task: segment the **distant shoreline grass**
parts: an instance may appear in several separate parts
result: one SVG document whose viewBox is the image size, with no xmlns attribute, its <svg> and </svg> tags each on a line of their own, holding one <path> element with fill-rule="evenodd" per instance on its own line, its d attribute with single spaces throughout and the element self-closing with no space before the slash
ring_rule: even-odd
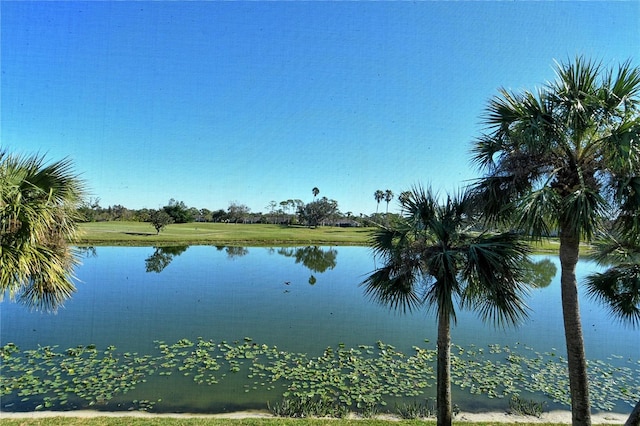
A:
<svg viewBox="0 0 640 426">
<path fill-rule="evenodd" d="M 264 224 L 203 223 L 199 222 L 169 225 L 158 234 L 150 223 L 126 221 L 111 221 L 107 222 L 80 223 L 80 235 L 74 243 L 81 246 L 157 246 L 180 245 L 253 246 L 331 245 L 340 246 L 367 246 L 370 238 L 376 227 L 346 227 L 320 226 L 316 228 L 309 228 L 305 226 L 292 226 Z M 532 244 L 532 252 L 542 254 L 558 254 L 559 240 L 553 238 Z M 590 247 L 584 244 L 581 249 L 583 254 L 588 254 Z"/>
<path fill-rule="evenodd" d="M 266 224 L 201 223 L 171 224 L 158 234 L 150 223 L 112 221 L 110 222 L 93 222 L 80 224 L 80 234 L 75 243 L 79 245 L 118 246 L 198 245 L 228 245 L 261 246 L 284 245 L 326 245 L 363 246 L 367 244 L 372 232 L 376 228 L 347 228 L 326 226 L 314 228 Z"/>
</svg>

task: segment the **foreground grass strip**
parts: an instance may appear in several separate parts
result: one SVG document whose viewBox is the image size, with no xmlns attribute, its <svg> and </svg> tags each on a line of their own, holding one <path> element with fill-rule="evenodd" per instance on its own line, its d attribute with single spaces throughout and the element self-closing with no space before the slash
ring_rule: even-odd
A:
<svg viewBox="0 0 640 426">
<path fill-rule="evenodd" d="M 426 426 L 435 425 L 436 421 L 412 420 L 391 421 L 371 419 L 282 419 L 278 418 L 270 419 L 227 419 L 148 417 L 140 418 L 125 416 L 123 417 L 99 417 L 91 418 L 69 417 L 53 417 L 34 419 L 25 418 L 8 420 L 0 418 L 0 424 L 8 426 L 136 426 L 140 425 L 161 426 L 274 426 L 322 426 L 326 425 L 333 426 L 387 426 L 391 425 L 398 426 Z M 516 423 L 500 423 L 500 426 L 566 426 L 566 424 L 556 423 L 534 423 L 518 422 Z M 483 422 L 457 422 L 454 418 L 454 423 L 472 426 L 495 426 L 497 423 Z"/>
</svg>

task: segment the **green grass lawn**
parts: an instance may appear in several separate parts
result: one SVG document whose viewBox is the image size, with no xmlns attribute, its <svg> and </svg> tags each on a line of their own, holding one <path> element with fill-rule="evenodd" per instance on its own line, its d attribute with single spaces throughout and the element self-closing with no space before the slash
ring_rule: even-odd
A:
<svg viewBox="0 0 640 426">
<path fill-rule="evenodd" d="M 321 227 L 312 229 L 301 226 L 287 226 L 264 224 L 191 223 L 170 225 L 158 234 L 150 223 L 112 221 L 114 222 L 94 222 L 80 224 L 80 235 L 77 243 L 81 245 L 129 245 L 133 246 L 181 244 L 190 245 L 196 244 L 207 245 L 259 245 L 263 246 L 278 245 L 306 245 L 310 244 L 333 245 L 366 245 L 369 237 L 374 228 L 355 228 Z"/>
<path fill-rule="evenodd" d="M 110 222 L 93 222 L 80 224 L 80 236 L 76 243 L 80 245 L 129 246 L 188 245 L 218 245 L 271 246 L 296 245 L 341 245 L 345 246 L 366 245 L 372 233 L 376 228 L 357 228 L 321 227 L 311 229 L 303 226 L 286 226 L 266 224 L 191 223 L 170 225 L 158 234 L 150 223 L 140 222 L 112 221 Z M 558 239 L 550 239 L 532 244 L 533 251 L 537 253 L 558 253 L 559 243 Z M 591 248 L 584 244 L 581 249 L 582 254 L 587 254 Z"/>
</svg>

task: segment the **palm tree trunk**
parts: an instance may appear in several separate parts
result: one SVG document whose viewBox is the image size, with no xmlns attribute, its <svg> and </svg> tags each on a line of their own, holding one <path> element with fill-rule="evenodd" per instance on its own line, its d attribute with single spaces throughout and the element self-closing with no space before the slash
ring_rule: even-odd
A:
<svg viewBox="0 0 640 426">
<path fill-rule="evenodd" d="M 639 400 L 629 417 L 626 422 L 624 426 L 640 426 L 640 400 Z"/>
<path fill-rule="evenodd" d="M 436 400 L 437 410 L 437 426 L 451 426 L 452 422 L 451 378 L 450 377 L 450 349 L 451 345 L 450 328 L 450 317 L 448 313 L 439 311 L 438 316 L 437 358 L 437 396 Z"/>
<path fill-rule="evenodd" d="M 561 227 L 560 240 L 561 286 L 561 294 L 568 364 L 572 412 L 572 425 L 577 426 L 591 426 L 591 416 L 586 359 L 580 314 L 575 268 L 579 257 L 579 236 L 566 231 L 567 227 Z"/>
</svg>

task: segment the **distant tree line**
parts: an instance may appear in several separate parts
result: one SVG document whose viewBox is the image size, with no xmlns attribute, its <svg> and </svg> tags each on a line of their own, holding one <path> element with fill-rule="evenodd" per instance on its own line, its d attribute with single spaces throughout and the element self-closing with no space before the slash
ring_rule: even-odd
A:
<svg viewBox="0 0 640 426">
<path fill-rule="evenodd" d="M 187 206 L 184 202 L 171 198 L 166 205 L 158 209 L 131 209 L 119 204 L 102 207 L 99 198 L 90 198 L 82 202 L 78 210 L 83 222 L 122 221 L 150 222 L 158 233 L 168 225 L 174 223 L 190 223 L 194 222 L 264 224 L 297 225 L 313 227 L 321 226 L 366 227 L 389 223 L 400 216 L 388 213 L 388 204 L 393 198 L 393 194 L 390 190 L 376 191 L 376 202 L 387 201 L 387 213 L 378 213 L 354 215 L 351 211 L 341 213 L 337 201 L 326 197 L 318 197 L 319 189 L 315 186 L 312 190 L 313 201 L 306 203 L 299 199 L 289 199 L 278 202 L 272 199 L 263 212 L 253 212 L 247 205 L 232 201 L 226 209 L 213 210 Z M 380 201 L 377 197 L 378 191 L 382 194 Z"/>
</svg>

